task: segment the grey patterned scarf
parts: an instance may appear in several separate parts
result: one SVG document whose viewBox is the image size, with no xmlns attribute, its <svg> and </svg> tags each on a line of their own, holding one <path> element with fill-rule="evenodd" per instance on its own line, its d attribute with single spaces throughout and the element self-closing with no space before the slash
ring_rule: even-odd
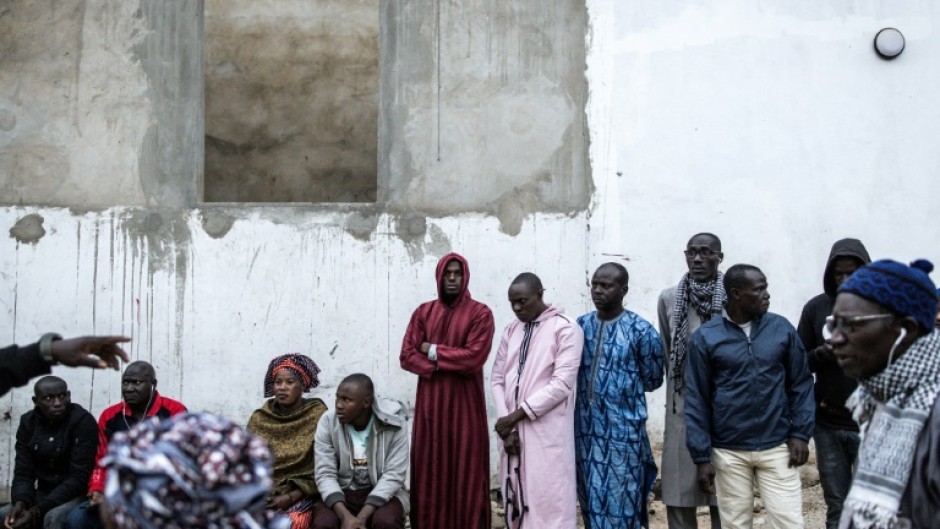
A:
<svg viewBox="0 0 940 529">
<path fill-rule="evenodd" d="M 859 529 L 892 529 L 896 527 L 899 505 L 909 479 L 918 438 L 940 391 L 940 329 L 920 338 L 889 367 L 871 378 L 859 380 L 859 387 L 846 403 L 865 435 L 857 461 L 858 467 L 848 496 L 845 501 L 839 527 Z M 883 403 L 883 407 L 875 414 L 877 403 Z"/>
<path fill-rule="evenodd" d="M 675 404 L 675 396 L 680 394 L 685 387 L 684 374 L 684 365 L 689 346 L 689 309 L 693 308 L 703 323 L 707 321 L 714 315 L 720 315 L 726 302 L 726 295 L 723 285 L 723 274 L 719 271 L 714 281 L 701 283 L 693 280 L 687 272 L 677 286 L 673 319 L 674 323 L 671 352 L 669 350 L 671 371 L 670 375 L 673 381 L 673 400 Z"/>
</svg>

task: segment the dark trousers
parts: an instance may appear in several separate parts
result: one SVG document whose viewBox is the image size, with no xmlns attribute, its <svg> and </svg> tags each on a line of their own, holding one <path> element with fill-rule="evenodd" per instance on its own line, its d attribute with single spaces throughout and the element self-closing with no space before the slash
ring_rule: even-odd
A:
<svg viewBox="0 0 940 529">
<path fill-rule="evenodd" d="M 841 514 L 842 506 L 851 485 L 855 463 L 859 448 L 859 433 L 854 431 L 833 429 L 817 424 L 814 435 L 816 450 L 817 466 L 827 508 L 826 529 L 837 529 Z"/>
<path fill-rule="evenodd" d="M 403 506 L 397 498 L 393 498 L 375 511 L 367 523 L 367 527 L 374 529 L 403 529 L 405 517 Z M 335 512 L 322 502 L 318 502 L 314 507 L 313 520 L 309 529 L 340 529 L 341 521 Z M 371 490 L 344 490 L 346 508 L 353 514 L 358 514 L 365 505 L 366 500 Z"/>
</svg>

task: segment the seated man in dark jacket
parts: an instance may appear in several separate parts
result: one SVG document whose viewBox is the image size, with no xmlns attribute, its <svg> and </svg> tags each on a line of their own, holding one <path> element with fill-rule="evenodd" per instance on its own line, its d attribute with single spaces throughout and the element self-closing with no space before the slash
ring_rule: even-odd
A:
<svg viewBox="0 0 940 529">
<path fill-rule="evenodd" d="M 70 402 L 70 393 L 64 380 L 54 376 L 45 376 L 35 383 L 33 400 L 35 409 L 22 415 L 16 436 L 14 477 L 11 489 L 11 504 L 0 511 L 6 527 L 15 529 L 36 527 L 55 528 L 61 527 L 69 511 L 84 499 L 85 488 L 94 466 L 98 442 L 97 424 L 93 416 L 79 405 Z"/>
<path fill-rule="evenodd" d="M 756 479 L 767 510 L 769 525 L 780 529 L 802 529 L 802 490 L 798 467 L 807 461 L 809 440 L 814 428 L 813 380 L 808 370 L 805 351 L 795 329 L 784 317 L 768 312 L 769 296 L 766 277 L 757 267 L 739 264 L 728 269 L 723 278 L 728 300 L 724 317 L 710 319 L 693 334 L 686 364 L 687 395 L 685 405 L 687 444 L 692 460 L 697 466 L 697 479 L 703 491 L 717 494 L 721 524 L 724 529 L 751 528 L 753 515 L 753 483 Z"/>
</svg>

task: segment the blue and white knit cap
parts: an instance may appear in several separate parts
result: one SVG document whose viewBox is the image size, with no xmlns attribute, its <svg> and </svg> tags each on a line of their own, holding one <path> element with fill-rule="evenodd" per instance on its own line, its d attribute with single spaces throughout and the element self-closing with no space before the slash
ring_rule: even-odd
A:
<svg viewBox="0 0 940 529">
<path fill-rule="evenodd" d="M 937 288 L 928 275 L 935 267 L 929 260 L 917 259 L 908 266 L 896 261 L 883 259 L 871 263 L 859 269 L 839 286 L 838 292 L 852 293 L 881 305 L 900 316 L 912 316 L 925 332 L 933 328 L 938 306 Z"/>
</svg>

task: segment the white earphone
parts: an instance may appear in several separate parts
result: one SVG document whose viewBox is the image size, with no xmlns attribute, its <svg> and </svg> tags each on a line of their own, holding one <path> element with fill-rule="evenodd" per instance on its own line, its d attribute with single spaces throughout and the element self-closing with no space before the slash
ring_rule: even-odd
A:
<svg viewBox="0 0 940 529">
<path fill-rule="evenodd" d="M 889 353 L 888 362 L 885 368 L 886 369 L 890 366 L 893 360 L 894 355 L 897 348 L 906 336 L 907 332 L 905 328 L 901 326 L 900 332 L 898 337 L 893 344 Z"/>
</svg>

